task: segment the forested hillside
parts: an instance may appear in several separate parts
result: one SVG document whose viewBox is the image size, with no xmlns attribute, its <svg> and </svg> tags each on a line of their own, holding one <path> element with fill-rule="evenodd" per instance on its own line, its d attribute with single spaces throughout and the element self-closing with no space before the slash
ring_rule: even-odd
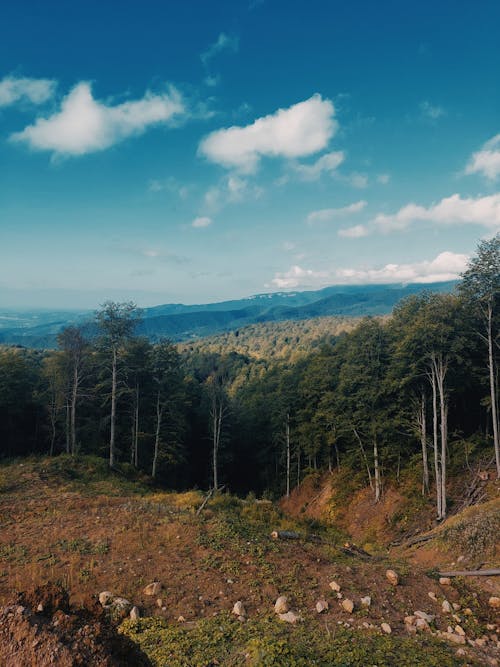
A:
<svg viewBox="0 0 500 667">
<path fill-rule="evenodd" d="M 500 289 L 500 235 L 482 243 L 455 293 L 421 293 L 402 300 L 387 319 L 367 318 L 354 322 L 327 319 L 275 326 L 262 325 L 178 349 L 169 340 L 153 344 L 137 334 L 140 314 L 132 303 L 106 303 L 98 313 L 90 339 L 79 326 L 68 327 L 58 335 L 58 350 L 43 351 L 7 346 L 0 347 L 0 437 L 2 457 L 15 457 L 35 453 L 92 453 L 108 458 L 110 465 L 127 461 L 172 488 L 221 486 L 240 492 L 288 494 L 308 470 L 346 466 L 373 488 L 374 500 L 378 500 L 388 479 L 394 479 L 406 468 L 419 468 L 423 493 L 433 492 L 438 516 L 444 517 L 449 509 L 448 476 L 477 459 L 494 460 L 500 475 L 498 420 L 499 303 Z"/>
</svg>

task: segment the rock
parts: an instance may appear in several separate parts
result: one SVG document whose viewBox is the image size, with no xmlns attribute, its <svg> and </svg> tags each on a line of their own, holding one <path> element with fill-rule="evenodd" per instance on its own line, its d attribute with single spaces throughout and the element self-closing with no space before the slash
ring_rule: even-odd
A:
<svg viewBox="0 0 500 667">
<path fill-rule="evenodd" d="M 157 595 L 159 594 L 162 588 L 162 584 L 160 582 L 156 581 L 147 585 L 143 590 L 144 595 L 150 596 Z"/>
<path fill-rule="evenodd" d="M 360 599 L 361 606 L 364 608 L 370 608 L 371 604 L 371 597 L 369 596 L 365 596 Z"/>
<path fill-rule="evenodd" d="M 288 611 L 287 613 L 282 613 L 278 615 L 280 620 L 286 622 L 293 624 L 295 624 L 303 619 L 296 613 L 292 611 Z"/>
<path fill-rule="evenodd" d="M 246 621 L 246 617 L 242 615 L 238 616 L 237 620 L 240 622 L 244 622 Z"/>
<path fill-rule="evenodd" d="M 465 636 L 465 632 L 461 626 L 460 625 L 456 625 L 455 628 L 455 633 L 462 636 Z"/>
<path fill-rule="evenodd" d="M 104 591 L 99 594 L 99 601 L 102 607 L 111 604 L 112 601 L 114 596 L 113 595 L 110 591 Z"/>
<path fill-rule="evenodd" d="M 390 583 L 394 586 L 397 586 L 399 583 L 399 577 L 397 573 L 393 570 L 389 568 L 386 572 L 386 577 L 389 582 Z"/>
<path fill-rule="evenodd" d="M 37 606 L 37 612 L 42 612 L 44 611 L 44 607 L 42 603 L 39 603 Z"/>
<path fill-rule="evenodd" d="M 354 608 L 354 603 L 353 601 L 348 599 L 344 599 L 341 604 L 344 610 L 349 614 L 353 612 Z"/>
<path fill-rule="evenodd" d="M 130 615 L 131 620 L 138 620 L 140 617 L 140 612 L 138 607 L 137 606 L 133 606 L 131 610 L 129 615 Z"/>
<path fill-rule="evenodd" d="M 178 622 L 183 623 L 184 623 L 186 619 L 185 620 L 184 616 L 180 615 L 177 620 Z"/>
<path fill-rule="evenodd" d="M 495 596 L 491 596 L 488 601 L 489 606 L 494 609 L 500 609 L 500 597 Z"/>
<path fill-rule="evenodd" d="M 473 616 L 473 613 L 471 609 L 470 608 L 466 608 L 463 612 L 465 616 Z"/>
<path fill-rule="evenodd" d="M 109 610 L 112 620 L 119 620 L 123 619 L 128 615 L 131 610 L 133 605 L 127 599 L 120 597 L 114 597 L 111 604 L 106 605 L 106 609 Z"/>
<path fill-rule="evenodd" d="M 453 603 L 452 605 L 454 610 L 457 611 L 461 609 L 461 605 L 457 603 Z"/>
<path fill-rule="evenodd" d="M 383 632 L 387 634 L 391 634 L 392 633 L 392 629 L 390 625 L 387 623 L 385 622 L 381 624 L 381 628 Z"/>
<path fill-rule="evenodd" d="M 285 596 L 279 596 L 275 603 L 274 609 L 276 614 L 285 614 L 289 611 L 289 607 L 287 597 Z"/>
<path fill-rule="evenodd" d="M 329 584 L 330 588 L 334 591 L 336 592 L 340 592 L 341 588 L 341 586 L 335 581 L 331 581 Z"/>
<path fill-rule="evenodd" d="M 444 600 L 442 604 L 442 609 L 443 613 L 451 613 L 452 611 L 452 607 L 450 603 L 446 600 Z"/>
<path fill-rule="evenodd" d="M 430 627 L 428 622 L 424 619 L 420 618 L 417 618 L 415 622 L 415 627 L 418 632 L 421 632 L 426 631 L 424 632 L 430 631 Z"/>
<path fill-rule="evenodd" d="M 441 637 L 447 640 L 457 644 L 465 644 L 466 642 L 465 637 L 452 633 L 446 632 L 444 632 L 440 634 Z"/>
<path fill-rule="evenodd" d="M 405 625 L 409 625 L 411 626 L 415 624 L 416 618 L 414 615 L 412 615 L 404 617 L 404 621 Z"/>
<path fill-rule="evenodd" d="M 233 614 L 239 617 L 241 616 L 244 617 L 246 616 L 246 611 L 244 606 L 242 602 L 241 601 L 237 601 L 234 605 L 232 611 Z"/>
<path fill-rule="evenodd" d="M 440 577 L 439 580 L 439 584 L 443 586 L 447 586 L 451 585 L 451 579 L 447 577 Z"/>
<path fill-rule="evenodd" d="M 161 598 L 157 598 L 156 601 L 156 605 L 160 608 L 162 608 L 164 606 L 163 599 Z"/>
<path fill-rule="evenodd" d="M 457 648 L 456 655 L 458 657 L 462 657 L 466 656 L 466 652 L 463 648 L 459 648 L 458 650 Z"/>
<path fill-rule="evenodd" d="M 322 613 L 328 610 L 329 608 L 328 602 L 325 600 L 318 600 L 316 604 L 316 610 L 318 614 Z"/>
<path fill-rule="evenodd" d="M 424 620 L 428 623 L 432 623 L 433 622 L 435 617 L 426 613 L 422 611 L 415 611 L 414 614 L 417 617 Z"/>
<path fill-rule="evenodd" d="M 437 601 L 437 597 L 435 593 L 433 592 L 428 592 L 428 597 L 434 601 L 438 602 Z"/>
</svg>

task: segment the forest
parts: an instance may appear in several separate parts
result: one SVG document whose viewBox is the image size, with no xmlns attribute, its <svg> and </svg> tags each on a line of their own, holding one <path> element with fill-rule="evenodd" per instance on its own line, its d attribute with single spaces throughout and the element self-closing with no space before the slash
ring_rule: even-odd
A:
<svg viewBox="0 0 500 667">
<path fill-rule="evenodd" d="M 254 492 L 274 497 L 288 493 L 309 471 L 348 467 L 372 487 L 374 500 L 378 502 L 388 480 L 397 480 L 405 469 L 419 467 L 423 494 L 433 494 L 438 518 L 444 518 L 448 512 L 447 477 L 479 459 L 494 463 L 500 477 L 498 374 L 500 351 L 500 234 L 480 244 L 453 294 L 426 292 L 408 297 L 395 306 L 391 317 L 328 321 L 330 333 L 322 319 L 301 324 L 301 330 L 281 323 L 276 331 L 271 324 L 253 325 L 250 336 L 244 329 L 200 343 L 177 347 L 167 339 L 154 344 L 136 333 L 141 311 L 132 303 L 105 302 L 88 325 L 66 327 L 58 336 L 58 350 L 35 350 L 17 346 L 0 346 L 0 456 L 10 458 L 38 454 L 93 454 L 107 458 L 111 467 L 124 463 L 140 469 L 168 488 L 223 488 L 238 493 Z"/>
</svg>

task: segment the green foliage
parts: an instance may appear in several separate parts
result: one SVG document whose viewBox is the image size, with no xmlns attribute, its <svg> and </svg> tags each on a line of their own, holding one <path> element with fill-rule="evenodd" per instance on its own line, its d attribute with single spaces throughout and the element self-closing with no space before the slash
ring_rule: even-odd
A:
<svg viewBox="0 0 500 667">
<path fill-rule="evenodd" d="M 262 617 L 241 623 L 225 612 L 211 619 L 200 620 L 192 629 L 170 624 L 157 618 L 147 618 L 136 621 L 124 621 L 119 630 L 137 643 L 148 656 L 154 667 L 208 667 L 213 664 L 228 667 L 247 665 L 258 667 L 309 667 L 315 665 L 319 667 L 364 667 L 369 664 L 381 667 L 455 667 L 463 663 L 453 656 L 453 649 L 429 637 L 403 638 L 366 632 L 362 633 L 342 628 L 329 629 L 308 621 L 295 627 L 290 627 L 273 617 Z"/>
</svg>

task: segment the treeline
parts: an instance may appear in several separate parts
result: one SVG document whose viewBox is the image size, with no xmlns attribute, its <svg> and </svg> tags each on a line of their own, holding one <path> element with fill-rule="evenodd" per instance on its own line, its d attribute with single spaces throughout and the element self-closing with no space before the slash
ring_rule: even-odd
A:
<svg viewBox="0 0 500 667">
<path fill-rule="evenodd" d="M 388 478 L 397 478 L 403 469 L 419 467 L 423 493 L 434 495 L 438 517 L 444 517 L 448 509 L 448 474 L 479 458 L 493 461 L 500 476 L 498 393 L 500 269 L 500 234 L 481 243 L 455 294 L 425 294 L 409 297 L 398 305 L 389 319 L 368 318 L 308 354 L 254 357 L 235 350 L 197 347 L 179 350 L 167 340 L 156 344 L 134 334 L 141 314 L 132 303 L 105 303 L 88 327 L 69 327 L 58 336 L 59 350 L 43 352 L 13 347 L 0 347 L 0 439 L 2 456 L 11 457 L 35 453 L 95 453 L 107 457 L 111 466 L 126 462 L 145 471 L 172 488 L 225 486 L 236 492 L 289 493 L 309 469 L 331 469 L 343 466 L 365 475 L 377 501 Z"/>
</svg>

